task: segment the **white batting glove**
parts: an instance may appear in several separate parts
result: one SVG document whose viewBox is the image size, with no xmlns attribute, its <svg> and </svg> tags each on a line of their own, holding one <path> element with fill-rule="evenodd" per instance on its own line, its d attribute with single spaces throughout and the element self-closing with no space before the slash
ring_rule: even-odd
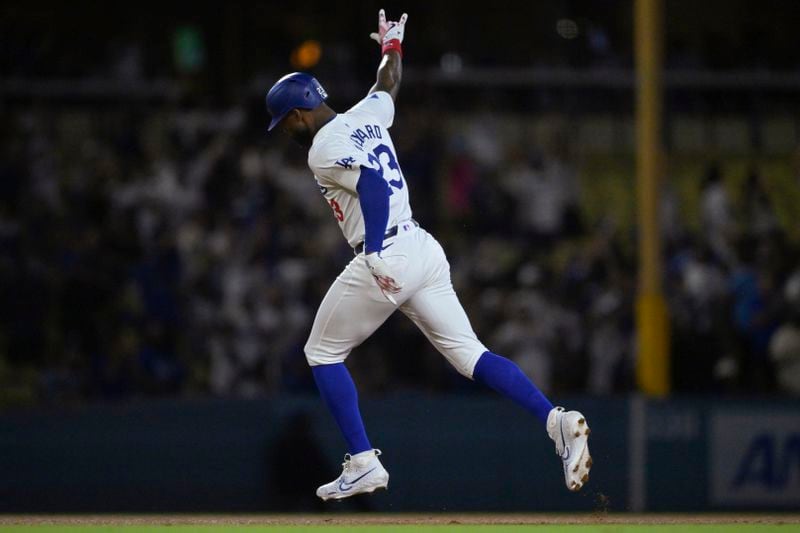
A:
<svg viewBox="0 0 800 533">
<path fill-rule="evenodd" d="M 371 33 L 370 37 L 382 46 L 382 54 L 389 50 L 394 49 L 400 51 L 400 45 L 403 41 L 405 26 L 408 16 L 405 12 L 397 22 L 391 21 L 387 22 L 384 9 L 379 9 L 378 32 Z"/>
<path fill-rule="evenodd" d="M 390 267 L 383 258 L 381 258 L 378 252 L 373 252 L 365 256 L 366 263 L 377 284 L 389 301 L 396 305 L 395 301 L 390 295 L 399 293 L 402 288 L 402 284 L 397 281 Z"/>
</svg>

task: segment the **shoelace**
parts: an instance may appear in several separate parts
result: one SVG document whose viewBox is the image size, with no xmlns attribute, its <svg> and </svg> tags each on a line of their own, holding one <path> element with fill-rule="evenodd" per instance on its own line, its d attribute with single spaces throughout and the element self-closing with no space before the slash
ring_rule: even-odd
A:
<svg viewBox="0 0 800 533">
<path fill-rule="evenodd" d="M 343 469 L 343 473 L 350 472 L 352 464 L 351 462 L 352 456 L 348 452 L 344 457 L 344 461 L 342 464 Z M 382 454 L 381 450 L 375 448 L 373 451 L 376 457 Z"/>
<path fill-rule="evenodd" d="M 352 457 L 349 453 L 344 455 L 344 461 L 342 464 L 343 469 L 343 473 L 349 472 L 351 465 L 351 461 Z"/>
<path fill-rule="evenodd" d="M 557 438 L 553 439 L 555 446 L 555 451 L 557 455 L 561 456 L 563 452 L 563 446 L 566 444 L 563 439 L 559 439 L 557 434 Z M 556 407 L 556 411 L 561 414 L 562 418 L 565 411 L 562 407 Z M 561 440 L 562 448 L 560 451 L 559 449 L 559 440 Z M 561 425 L 561 420 L 559 418 L 558 425 Z"/>
</svg>

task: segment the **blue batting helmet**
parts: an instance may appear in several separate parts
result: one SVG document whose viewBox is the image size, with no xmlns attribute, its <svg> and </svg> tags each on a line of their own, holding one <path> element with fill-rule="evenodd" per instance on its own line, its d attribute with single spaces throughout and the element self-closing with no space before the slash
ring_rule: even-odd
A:
<svg viewBox="0 0 800 533">
<path fill-rule="evenodd" d="M 284 76 L 273 85 L 266 97 L 266 107 L 272 118 L 267 131 L 271 131 L 285 116 L 288 112 L 295 108 L 304 109 L 314 109 L 327 99 L 327 93 L 317 80 L 312 76 L 305 73 L 296 72 Z"/>
</svg>

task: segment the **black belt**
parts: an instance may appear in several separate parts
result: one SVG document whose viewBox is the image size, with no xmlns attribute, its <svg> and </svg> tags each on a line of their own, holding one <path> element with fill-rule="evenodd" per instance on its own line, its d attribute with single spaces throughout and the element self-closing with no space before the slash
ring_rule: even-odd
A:
<svg viewBox="0 0 800 533">
<path fill-rule="evenodd" d="M 398 232 L 398 224 L 388 229 L 384 236 L 384 240 L 388 238 L 396 236 Z M 364 248 L 364 240 L 353 248 L 355 255 L 358 255 L 363 252 Z M 419 223 L 413 219 L 410 219 L 409 222 L 413 223 L 415 227 L 419 227 Z"/>
</svg>

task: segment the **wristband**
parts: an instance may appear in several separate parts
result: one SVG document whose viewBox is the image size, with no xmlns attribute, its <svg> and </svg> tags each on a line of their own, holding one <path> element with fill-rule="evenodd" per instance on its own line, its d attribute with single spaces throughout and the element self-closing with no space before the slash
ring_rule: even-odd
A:
<svg viewBox="0 0 800 533">
<path fill-rule="evenodd" d="M 401 41 L 398 39 L 392 39 L 388 41 L 385 41 L 382 45 L 382 54 L 386 54 L 389 50 L 396 50 L 402 58 L 402 52 Z"/>
</svg>

